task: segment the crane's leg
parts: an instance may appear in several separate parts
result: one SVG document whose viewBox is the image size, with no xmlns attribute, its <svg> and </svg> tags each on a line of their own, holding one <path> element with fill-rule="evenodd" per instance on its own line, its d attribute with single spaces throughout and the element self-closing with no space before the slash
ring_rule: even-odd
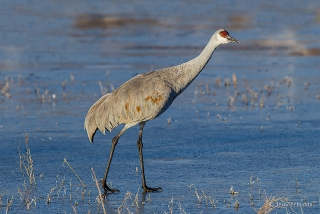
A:
<svg viewBox="0 0 320 214">
<path fill-rule="evenodd" d="M 143 146 L 142 139 L 143 129 L 146 122 L 142 122 L 141 124 L 140 122 L 140 128 L 139 135 L 137 143 L 138 148 L 139 152 L 140 163 L 142 175 L 142 187 L 146 193 L 147 192 L 160 191 L 163 189 L 161 187 L 155 188 L 151 188 L 146 185 L 144 170 L 143 151 L 142 153 Z"/>
<path fill-rule="evenodd" d="M 110 188 L 107 184 L 107 178 L 108 174 L 112 159 L 114 151 L 115 148 L 117 144 L 119 139 L 124 132 L 129 128 L 137 124 L 138 123 L 127 123 L 124 127 L 112 140 L 111 148 L 109 157 L 106 169 L 104 176 L 104 177 L 101 181 L 103 189 L 104 189 L 106 195 L 109 192 L 113 193 L 115 192 L 119 192 L 119 190 L 118 189 L 114 189 Z"/>
</svg>

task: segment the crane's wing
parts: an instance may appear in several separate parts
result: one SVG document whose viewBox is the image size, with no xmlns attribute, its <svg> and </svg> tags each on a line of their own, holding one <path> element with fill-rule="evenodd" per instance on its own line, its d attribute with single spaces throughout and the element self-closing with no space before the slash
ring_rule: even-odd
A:
<svg viewBox="0 0 320 214">
<path fill-rule="evenodd" d="M 98 128 L 104 134 L 106 129 L 110 131 L 120 124 L 133 123 L 137 123 L 150 120 L 155 118 L 165 111 L 169 107 L 176 96 L 177 96 L 169 83 L 151 71 L 150 73 L 138 75 L 126 82 L 110 94 L 107 94 L 102 97 L 90 108 L 85 121 L 85 127 L 88 133 L 88 137 L 92 143 L 94 133 L 95 133 Z"/>
<path fill-rule="evenodd" d="M 111 94 L 112 93 L 108 93 L 104 95 L 99 99 L 99 100 L 92 105 L 87 114 L 85 119 L 84 126 L 85 130 L 87 131 L 88 137 L 91 142 L 93 142 L 93 137 L 97 129 L 97 125 L 95 117 L 95 115 L 97 111 L 100 107 L 102 103 L 106 100 L 108 100 Z"/>
</svg>

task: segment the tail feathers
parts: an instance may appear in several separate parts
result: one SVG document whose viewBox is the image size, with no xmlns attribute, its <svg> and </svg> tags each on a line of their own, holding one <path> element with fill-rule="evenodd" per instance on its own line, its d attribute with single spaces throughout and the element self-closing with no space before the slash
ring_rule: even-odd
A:
<svg viewBox="0 0 320 214">
<path fill-rule="evenodd" d="M 106 98 L 108 99 L 104 99 L 99 105 L 95 112 L 95 119 L 97 127 L 103 134 L 107 128 L 110 133 L 112 129 L 116 127 L 120 124 L 119 117 L 119 108 L 116 108 L 115 102 L 114 99 L 110 98 Z"/>
<path fill-rule="evenodd" d="M 97 117 L 97 113 L 101 111 L 100 109 L 104 109 L 103 103 L 104 104 L 106 100 L 108 100 L 111 94 L 112 93 L 108 93 L 103 96 L 96 102 L 92 105 L 87 114 L 85 120 L 84 124 L 84 128 L 87 132 L 88 137 L 91 142 L 93 142 L 93 138 L 95 134 L 98 129 L 104 134 L 105 134 L 105 130 L 107 127 L 108 131 L 111 131 L 106 125 L 108 122 L 107 118 L 103 117 Z M 107 114 L 107 111 L 104 111 L 105 114 Z M 104 124 L 102 127 L 101 124 Z"/>
</svg>

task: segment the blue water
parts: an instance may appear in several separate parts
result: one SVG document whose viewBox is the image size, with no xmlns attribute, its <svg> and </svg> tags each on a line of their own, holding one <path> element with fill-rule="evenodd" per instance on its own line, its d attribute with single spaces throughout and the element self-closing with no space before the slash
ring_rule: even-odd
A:
<svg viewBox="0 0 320 214">
<path fill-rule="evenodd" d="M 14 197 L 8 213 L 75 213 L 73 206 L 78 213 L 104 213 L 96 200 L 98 192 L 92 177 L 92 167 L 100 180 L 103 175 L 109 154 L 111 139 L 121 130 L 121 126 L 105 136 L 97 132 L 94 145 L 90 143 L 83 128 L 84 117 L 92 104 L 101 96 L 99 80 L 106 91 L 111 91 L 136 74 L 182 63 L 198 55 L 216 29 L 224 28 L 242 43 L 225 45 L 218 48 L 204 70 L 162 116 L 146 124 L 143 137 L 146 179 L 149 186 L 163 188 L 161 193 L 142 194 L 139 162 L 136 144 L 139 127 L 133 127 L 122 136 L 116 148 L 108 179 L 121 193 L 109 195 L 104 203 L 108 213 L 127 212 L 140 213 L 192 213 L 255 213 L 263 204 L 266 197 L 285 197 L 291 206 L 275 210 L 271 213 L 319 213 L 319 161 L 320 113 L 319 34 L 320 14 L 318 1 L 284 1 L 273 3 L 262 1 L 172 1 L 168 2 L 146 1 L 108 1 L 81 2 L 77 1 L 34 1 L 8 1 L 3 3 L 0 12 L 0 89 L 7 83 L 10 87 L 0 95 L 0 135 L 1 139 L 0 162 L 0 179 L 1 211 L 6 212 L 8 198 Z M 33 160 L 37 186 L 23 185 L 25 179 L 20 171 L 18 147 L 22 155 L 26 153 L 25 132 L 29 135 L 28 144 Z M 87 186 L 85 190 L 70 168 L 62 163 L 65 157 Z M 24 202 L 26 198 L 36 200 L 28 211 Z M 232 73 L 237 77 L 238 89 L 232 84 Z M 252 100 L 249 89 L 256 93 L 257 98 Z M 232 105 L 229 97 L 234 97 L 237 91 L 238 95 Z M 226 77 L 231 82 L 229 87 L 224 86 Z M 269 96 L 265 85 L 273 87 Z M 248 105 L 244 104 L 242 96 L 247 96 Z M 138 190 L 138 205 L 133 204 Z M 128 191 L 132 194 L 131 198 L 124 200 Z M 238 194 L 230 194 L 231 185 Z M 237 200 L 241 206 L 237 210 L 234 206 Z M 19 187 L 25 198 L 20 200 Z M 217 78 L 221 78 L 221 86 L 217 86 Z M 209 197 L 214 201 L 215 207 L 210 202 Z M 48 194 L 52 202 L 47 203 Z M 198 200 L 196 190 L 202 199 Z M 250 185 L 250 176 L 254 182 Z"/>
</svg>

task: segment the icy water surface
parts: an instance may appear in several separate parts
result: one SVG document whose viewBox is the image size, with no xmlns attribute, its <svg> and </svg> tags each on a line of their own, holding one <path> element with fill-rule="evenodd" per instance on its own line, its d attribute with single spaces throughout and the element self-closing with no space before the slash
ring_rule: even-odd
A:
<svg viewBox="0 0 320 214">
<path fill-rule="evenodd" d="M 0 10 L 0 134 L 1 138 L 0 163 L 0 211 L 11 213 L 99 213 L 103 213 L 102 205 L 97 199 L 98 191 L 93 179 L 92 167 L 100 180 L 103 175 L 109 153 L 111 140 L 122 127 L 104 135 L 96 133 L 94 145 L 90 143 L 83 128 L 84 117 L 92 104 L 104 93 L 111 91 L 136 74 L 182 63 L 198 55 L 216 29 L 224 28 L 242 44 L 226 44 L 218 48 L 204 70 L 162 116 L 146 124 L 143 137 L 146 178 L 149 186 L 154 187 L 162 186 L 163 192 L 143 194 L 140 188 L 141 178 L 136 142 L 139 128 L 134 126 L 122 136 L 116 148 L 108 179 L 121 193 L 108 195 L 104 203 L 105 210 L 109 213 L 257 213 L 267 198 L 275 200 L 272 206 L 278 206 L 270 213 L 320 213 L 320 169 L 319 164 L 320 110 L 320 40 L 320 3 L 316 1 L 282 1 L 274 4 L 263 1 L 171 1 L 160 3 L 156 1 L 72 1 L 36 1 L 7 1 L 2 3 Z M 79 175 L 86 188 L 76 176 Z"/>
</svg>

